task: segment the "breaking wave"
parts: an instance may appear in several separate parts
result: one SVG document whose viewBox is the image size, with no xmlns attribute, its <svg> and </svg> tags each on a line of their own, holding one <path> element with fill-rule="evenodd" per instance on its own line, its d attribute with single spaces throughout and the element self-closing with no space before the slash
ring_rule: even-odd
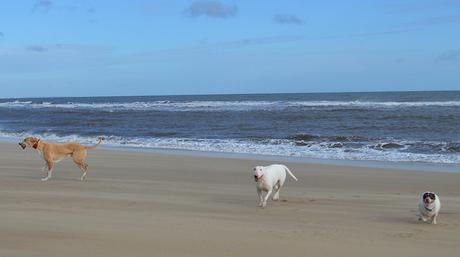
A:
<svg viewBox="0 0 460 257">
<path fill-rule="evenodd" d="M 106 136 L 105 146 L 124 148 L 155 149 L 170 149 L 228 153 L 252 154 L 330 159 L 343 160 L 364 160 L 406 162 L 418 162 L 452 164 L 460 164 L 460 142 L 451 143 L 441 142 L 418 142 L 410 141 L 402 142 L 380 141 L 350 141 L 355 137 L 325 137 L 320 140 L 309 141 L 294 139 L 259 139 L 255 140 L 241 139 L 210 139 L 188 138 L 173 138 L 169 137 L 159 138 L 128 138 L 116 136 Z M 61 136 L 54 134 L 36 134 L 0 132 L 0 137 L 9 141 L 18 140 L 26 136 L 37 136 L 46 140 L 61 142 L 77 141 L 84 144 L 90 145 L 96 142 L 97 137 L 88 137 L 76 135 Z M 436 148 L 437 153 L 421 153 L 423 148 Z M 338 141 L 329 139 L 343 139 Z M 416 148 L 421 149 L 418 153 Z"/>
</svg>

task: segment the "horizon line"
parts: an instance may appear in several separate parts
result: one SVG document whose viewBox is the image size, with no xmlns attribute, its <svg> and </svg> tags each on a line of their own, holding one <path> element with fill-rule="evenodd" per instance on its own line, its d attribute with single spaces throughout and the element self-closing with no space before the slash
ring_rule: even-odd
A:
<svg viewBox="0 0 460 257">
<path fill-rule="evenodd" d="M 27 97 L 0 97 L 0 99 L 22 99 L 55 98 L 101 98 L 108 97 L 106 98 L 125 97 L 162 97 L 185 96 L 216 96 L 249 95 L 273 95 L 282 94 L 286 95 L 301 94 L 335 94 L 358 93 L 386 93 L 423 92 L 460 92 L 460 89 L 454 89 L 452 90 L 397 90 L 383 91 L 385 90 L 377 91 L 350 91 L 318 92 L 287 92 L 283 93 L 279 92 L 261 93 L 220 93 L 198 94 L 176 94 L 140 95 L 105 95 L 83 96 L 49 96 Z"/>
</svg>

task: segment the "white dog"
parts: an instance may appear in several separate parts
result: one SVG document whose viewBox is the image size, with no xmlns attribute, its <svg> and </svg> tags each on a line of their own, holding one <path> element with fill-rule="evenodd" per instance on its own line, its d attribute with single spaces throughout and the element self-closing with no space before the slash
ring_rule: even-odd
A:
<svg viewBox="0 0 460 257">
<path fill-rule="evenodd" d="M 419 206 L 420 216 L 419 220 L 423 220 L 425 222 L 429 222 L 432 224 L 437 224 L 436 220 L 440 210 L 441 206 L 440 200 L 439 198 L 435 193 L 431 192 L 425 192 L 421 194 L 419 202 Z"/>
<path fill-rule="evenodd" d="M 274 191 L 274 196 L 273 194 L 272 200 L 276 201 L 279 200 L 279 192 L 285 181 L 286 177 L 286 170 L 289 174 L 289 175 L 297 181 L 298 180 L 286 166 L 278 164 L 274 164 L 267 166 L 257 166 L 253 168 L 254 178 L 256 185 L 257 191 L 259 198 L 259 206 L 265 207 L 268 199 L 272 192 Z M 267 192 L 264 197 L 263 192 Z"/>
</svg>

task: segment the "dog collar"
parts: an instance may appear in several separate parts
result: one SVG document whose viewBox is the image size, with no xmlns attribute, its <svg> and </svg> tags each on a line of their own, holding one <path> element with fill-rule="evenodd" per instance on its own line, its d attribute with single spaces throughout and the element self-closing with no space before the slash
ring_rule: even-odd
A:
<svg viewBox="0 0 460 257">
<path fill-rule="evenodd" d="M 39 139 L 35 144 L 34 142 L 33 148 L 36 149 L 38 148 L 38 144 L 40 141 Z"/>
<path fill-rule="evenodd" d="M 434 208 L 433 209 L 427 208 L 426 206 L 424 207 L 425 209 L 426 210 L 430 212 L 432 212 Z"/>
</svg>

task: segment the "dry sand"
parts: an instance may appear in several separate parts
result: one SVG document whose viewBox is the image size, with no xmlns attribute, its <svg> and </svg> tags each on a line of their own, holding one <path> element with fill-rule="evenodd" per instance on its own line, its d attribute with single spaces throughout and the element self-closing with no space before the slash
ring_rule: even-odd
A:
<svg viewBox="0 0 460 257">
<path fill-rule="evenodd" d="M 47 182 L 40 182 L 42 162 L 37 154 L 31 150 L 24 152 L 15 144 L 1 143 L 0 149 L 0 257 L 55 256 L 63 257 L 78 256 L 121 256 L 125 257 L 146 256 L 283 256 L 460 256 L 460 174 L 424 172 L 317 164 L 286 163 L 298 178 L 298 183 L 289 178 L 278 202 L 270 201 L 266 209 L 258 208 L 255 187 L 250 173 L 252 166 L 269 162 L 243 159 L 97 150 L 90 152 L 88 162 L 92 168 L 87 181 L 79 182 L 80 172 L 69 159 L 57 164 L 53 178 Z M 434 190 L 440 194 L 443 205 L 437 225 L 421 224 L 417 219 L 418 194 L 425 190 Z"/>
</svg>

